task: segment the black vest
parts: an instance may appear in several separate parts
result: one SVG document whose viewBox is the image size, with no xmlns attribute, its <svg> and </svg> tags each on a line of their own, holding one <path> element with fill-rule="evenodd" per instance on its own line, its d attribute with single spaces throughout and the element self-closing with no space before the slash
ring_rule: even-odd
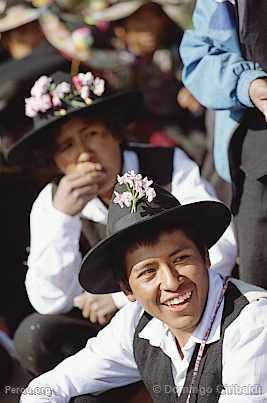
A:
<svg viewBox="0 0 267 403">
<path fill-rule="evenodd" d="M 264 70 L 267 71 L 267 27 L 266 23 L 267 17 L 267 2 L 264 0 L 237 0 L 237 9 L 239 29 L 240 44 L 243 57 L 247 60 L 259 63 Z"/>
<path fill-rule="evenodd" d="M 232 137 L 229 148 L 229 159 L 233 188 L 233 196 L 231 210 L 234 215 L 238 213 L 243 190 L 244 179 L 247 176 L 255 180 L 262 180 L 267 174 L 267 136 L 266 123 L 263 115 L 257 108 L 247 108 L 242 121 L 240 125 Z M 240 45 L 243 58 L 246 60 L 257 63 L 267 72 L 267 28 L 266 24 L 267 16 L 267 0 L 236 0 L 236 16 L 238 28 Z"/>
<path fill-rule="evenodd" d="M 198 350 L 200 345 L 198 344 L 195 349 L 191 359 L 182 393 L 178 398 L 176 391 L 173 378 L 170 358 L 158 347 L 153 346 L 146 340 L 137 336 L 152 318 L 145 312 L 139 322 L 134 335 L 134 356 L 143 381 L 145 384 L 154 402 L 155 403 L 186 403 Z M 247 299 L 238 289 L 235 285 L 229 282 L 228 288 L 225 295 L 225 299 L 221 325 L 221 336 L 219 341 L 206 345 L 201 362 L 199 371 L 196 382 L 193 388 L 193 392 L 190 399 L 190 403 L 214 403 L 218 402 L 221 392 L 224 388 L 222 384 L 222 350 L 224 334 L 227 327 L 237 318 L 244 307 L 249 303 Z"/>
<path fill-rule="evenodd" d="M 139 163 L 139 173 L 151 179 L 158 184 L 170 191 L 171 189 L 171 185 L 173 169 L 173 159 L 174 149 L 170 148 L 152 147 L 148 145 L 134 145 L 126 148 L 127 150 L 136 152 Z M 80 241 L 80 248 L 83 256 L 89 249 L 95 245 L 106 236 L 106 225 L 82 218 L 82 229 Z"/>
</svg>

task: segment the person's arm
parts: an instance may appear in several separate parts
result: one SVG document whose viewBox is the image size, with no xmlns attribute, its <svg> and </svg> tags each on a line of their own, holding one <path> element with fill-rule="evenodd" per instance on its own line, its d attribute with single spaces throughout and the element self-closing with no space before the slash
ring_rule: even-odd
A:
<svg viewBox="0 0 267 403">
<path fill-rule="evenodd" d="M 198 0 L 196 6 L 193 17 L 193 23 L 194 29 L 185 32 L 180 49 L 181 56 L 184 64 L 183 77 L 184 84 L 201 103 L 208 108 L 213 109 L 238 109 L 254 106 L 249 95 L 250 84 L 256 79 L 262 77 L 267 77 L 258 64 L 253 62 L 244 60 L 240 52 L 237 31 L 230 10 L 231 5 L 229 1 L 221 2 L 217 2 L 214 0 Z"/>
<path fill-rule="evenodd" d="M 199 168 L 197 164 L 193 161 L 180 149 L 176 148 L 175 150 L 174 159 L 172 185 L 172 193 L 182 204 L 186 204 L 203 200 L 218 200 L 212 186 L 200 176 Z M 222 276 L 226 276 L 230 275 L 235 263 L 237 255 L 237 247 L 232 226 L 230 225 L 219 240 L 209 251 L 211 263 L 211 268 L 219 272 Z"/>
<path fill-rule="evenodd" d="M 79 216 L 69 216 L 55 209 L 52 203 L 52 186 L 50 183 L 39 195 L 33 206 L 30 218 L 31 234 L 31 239 L 30 254 L 28 260 L 29 267 L 26 278 L 26 286 L 29 298 L 34 308 L 39 312 L 43 314 L 50 314 L 66 312 L 73 308 L 73 298 L 82 293 L 83 289 L 79 284 L 78 277 L 81 261 L 81 255 L 79 249 L 79 242 L 81 227 Z"/>
<path fill-rule="evenodd" d="M 223 344 L 223 367 L 222 380 L 225 387 L 225 391 L 219 399 L 219 403 L 236 403 L 253 402 L 262 403 L 267 401 L 267 369 L 266 365 L 267 357 L 267 299 L 261 299 L 251 303 L 245 307 L 237 319 L 226 329 Z"/>
<path fill-rule="evenodd" d="M 133 354 L 133 340 L 135 329 L 143 311 L 141 307 L 138 303 L 131 303 L 117 313 L 109 325 L 99 332 L 96 338 L 90 338 L 85 348 L 75 355 L 65 360 L 54 369 L 42 375 L 31 382 L 24 393 L 21 398 L 21 403 L 37 403 L 41 402 L 54 403 L 68 403 L 71 397 L 86 394 L 98 394 L 113 388 L 122 386 L 139 381 L 140 377 Z M 39 392 L 34 395 L 34 391 Z"/>
</svg>

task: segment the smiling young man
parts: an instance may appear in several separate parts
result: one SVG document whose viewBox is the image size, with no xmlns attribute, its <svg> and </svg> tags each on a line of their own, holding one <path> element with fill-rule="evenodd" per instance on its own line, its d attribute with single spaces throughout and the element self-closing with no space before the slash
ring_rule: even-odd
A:
<svg viewBox="0 0 267 403">
<path fill-rule="evenodd" d="M 110 289 L 120 286 L 132 302 L 119 311 L 108 325 L 78 353 L 64 361 L 51 371 L 32 381 L 28 390 L 49 391 L 49 396 L 44 393 L 33 396 L 27 390 L 21 398 L 21 403 L 67 403 L 73 396 L 84 395 L 71 400 L 77 402 L 91 402 L 91 394 L 97 395 L 110 389 L 127 385 L 142 380 L 155 403 L 182 402 L 220 403 L 263 402 L 267 389 L 267 372 L 265 362 L 267 355 L 267 291 L 236 280 L 224 279 L 210 268 L 208 249 L 213 245 L 229 225 L 230 213 L 223 204 L 213 201 L 205 201 L 181 205 L 178 200 L 167 191 L 156 185 L 152 188 L 152 182 L 132 171 L 118 178 L 108 216 L 107 237 L 96 245 L 84 258 L 80 274 L 80 282 L 89 292 L 106 293 L 109 289 L 101 281 L 103 274 L 109 278 Z M 100 396 L 93 401 L 102 401 Z M 92 278 L 99 280 L 92 284 Z"/>
</svg>

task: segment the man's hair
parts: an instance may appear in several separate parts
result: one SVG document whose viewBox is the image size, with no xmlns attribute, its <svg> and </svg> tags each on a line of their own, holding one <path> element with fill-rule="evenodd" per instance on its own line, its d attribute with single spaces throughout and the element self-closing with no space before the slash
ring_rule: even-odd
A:
<svg viewBox="0 0 267 403">
<path fill-rule="evenodd" d="M 207 248 L 205 240 L 201 236 L 201 229 L 193 226 L 187 223 L 180 223 L 178 224 L 168 221 L 164 223 L 155 221 L 156 222 L 146 223 L 146 227 L 142 228 L 138 227 L 132 230 L 130 235 L 125 237 L 120 243 L 119 248 L 120 249 L 114 250 L 112 266 L 113 274 L 117 282 L 126 290 L 130 290 L 129 280 L 126 267 L 126 254 L 133 251 L 141 246 L 152 246 L 156 244 L 163 233 L 171 233 L 177 230 L 183 231 L 187 238 L 191 240 L 196 246 L 203 260 L 205 260 Z"/>
</svg>

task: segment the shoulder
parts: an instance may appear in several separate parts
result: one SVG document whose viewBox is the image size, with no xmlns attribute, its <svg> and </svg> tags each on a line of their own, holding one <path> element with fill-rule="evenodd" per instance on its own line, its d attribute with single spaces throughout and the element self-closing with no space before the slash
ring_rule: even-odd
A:
<svg viewBox="0 0 267 403">
<path fill-rule="evenodd" d="M 49 183 L 43 188 L 37 197 L 33 204 L 32 211 L 38 210 L 45 207 L 46 206 L 51 206 L 52 202 L 52 188 L 53 184 L 51 183 Z"/>
<path fill-rule="evenodd" d="M 239 348 L 254 340 L 258 339 L 258 340 L 262 339 L 262 342 L 267 343 L 267 291 L 259 287 L 254 286 L 235 279 L 230 280 L 247 299 L 249 303 L 244 307 L 238 316 L 228 327 L 225 332 L 224 345 L 227 345 L 231 349 Z"/>
</svg>

